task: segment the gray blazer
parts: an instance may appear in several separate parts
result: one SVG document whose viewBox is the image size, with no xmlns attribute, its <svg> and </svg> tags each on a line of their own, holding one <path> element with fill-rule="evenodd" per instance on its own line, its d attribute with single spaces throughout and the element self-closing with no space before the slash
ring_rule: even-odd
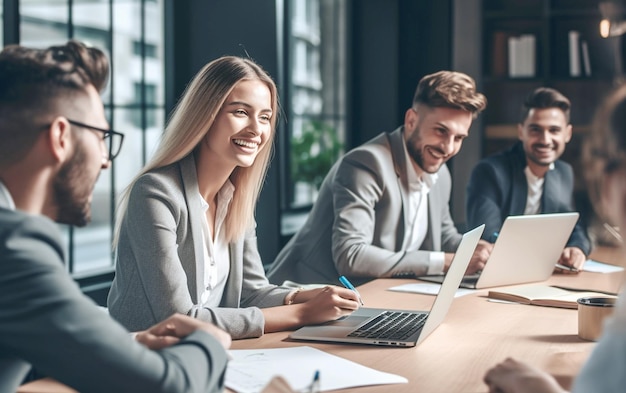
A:
<svg viewBox="0 0 626 393">
<path fill-rule="evenodd" d="M 426 274 L 429 264 L 431 251 L 454 252 L 462 237 L 456 229 L 450 215 L 449 206 L 451 183 L 449 171 L 444 164 L 438 172 L 438 180 L 428 194 L 429 229 L 428 234 L 420 250 L 407 252 L 404 242 L 408 219 L 404 207 L 408 202 L 409 193 L 403 135 L 403 127 L 391 133 L 383 133 L 365 144 L 349 152 L 331 168 L 320 189 L 317 200 L 305 224 L 280 252 L 267 274 L 271 282 L 280 283 L 287 279 L 303 283 L 337 283 L 338 275 L 347 275 L 358 283 L 377 277 L 402 277 Z"/>
<path fill-rule="evenodd" d="M 202 209 L 197 197 L 187 198 L 199 193 L 194 156 L 191 154 L 178 162 L 152 171 L 140 177 L 131 190 L 127 212 L 123 218 L 117 252 L 116 274 L 108 298 L 109 312 L 130 330 L 144 329 L 176 312 L 214 323 L 231 334 L 234 339 L 261 336 L 264 331 L 264 318 L 260 308 L 282 305 L 285 297 L 290 290 L 269 284 L 258 252 L 255 229 L 248 230 L 246 236 L 229 245 L 230 257 L 230 271 L 219 308 L 202 307 L 199 303 L 203 287 L 204 263 L 202 244 Z"/>
<path fill-rule="evenodd" d="M 183 339 L 177 345 L 158 351 L 149 350 L 132 339 L 129 333 L 85 296 L 67 273 L 63 264 L 63 243 L 56 224 L 46 218 L 0 207 L 0 392 L 15 392 L 31 367 L 81 392 L 218 392 L 223 390 L 223 377 L 227 360 L 226 352 L 220 344 L 206 332 L 198 331 Z"/>
</svg>

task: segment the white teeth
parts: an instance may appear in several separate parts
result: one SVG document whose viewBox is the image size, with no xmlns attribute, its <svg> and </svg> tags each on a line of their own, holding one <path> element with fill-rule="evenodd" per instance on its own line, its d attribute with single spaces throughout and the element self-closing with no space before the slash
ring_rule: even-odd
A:
<svg viewBox="0 0 626 393">
<path fill-rule="evenodd" d="M 253 148 L 257 147 L 257 143 L 244 141 L 245 140 L 234 139 L 236 140 L 233 140 L 234 143 L 245 147 Z"/>
</svg>

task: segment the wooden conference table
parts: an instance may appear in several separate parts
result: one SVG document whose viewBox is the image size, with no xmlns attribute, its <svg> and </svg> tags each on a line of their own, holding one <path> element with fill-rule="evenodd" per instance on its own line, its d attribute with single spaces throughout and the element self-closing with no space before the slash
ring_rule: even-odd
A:
<svg viewBox="0 0 626 393">
<path fill-rule="evenodd" d="M 288 332 L 266 334 L 262 338 L 233 341 L 232 349 L 270 348 L 308 345 L 375 369 L 404 376 L 409 380 L 408 384 L 385 385 L 348 389 L 343 391 L 367 393 L 394 391 L 401 392 L 486 392 L 487 388 L 482 379 L 487 369 L 509 356 L 528 362 L 550 372 L 567 388 L 594 346 L 593 342 L 584 341 L 577 336 L 577 310 L 491 302 L 486 299 L 487 289 L 455 299 L 444 322 L 428 338 L 415 348 L 397 348 L 301 342 L 292 341 L 287 338 Z M 416 280 L 377 279 L 358 288 L 368 307 L 389 308 L 428 309 L 434 300 L 433 296 L 387 291 L 389 287 L 412 282 Z M 623 278 L 621 273 L 602 274 L 583 272 L 577 275 L 555 274 L 546 283 L 580 288 L 618 291 Z M 62 392 L 72 391 L 49 380 L 22 385 L 19 393 Z M 600 248 L 592 254 L 592 259 L 617 265 L 623 259 L 620 249 Z"/>
</svg>

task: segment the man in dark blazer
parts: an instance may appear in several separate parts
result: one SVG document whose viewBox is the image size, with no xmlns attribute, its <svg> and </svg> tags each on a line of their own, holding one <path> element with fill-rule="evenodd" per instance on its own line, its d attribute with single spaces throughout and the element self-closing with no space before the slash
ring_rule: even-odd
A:
<svg viewBox="0 0 626 393">
<path fill-rule="evenodd" d="M 457 231 L 449 211 L 451 184 L 450 174 L 445 163 L 458 152 L 474 118 L 486 105 L 486 98 L 476 91 L 473 79 L 463 73 L 443 71 L 423 77 L 419 83 L 411 107 L 405 113 L 404 125 L 389 133 L 384 133 L 349 152 L 334 165 L 325 178 L 314 206 L 305 224 L 280 253 L 266 274 L 272 283 L 281 284 L 285 279 L 303 283 L 337 283 L 338 275 L 347 275 L 357 283 L 379 277 L 407 277 L 446 272 L 462 236 Z M 469 274 L 482 268 L 490 252 L 490 246 L 484 242 L 478 246 L 468 270 Z"/>
<path fill-rule="evenodd" d="M 71 41 L 64 45 L 38 50 L 15 46 L 5 47 L 0 56 L 0 392 L 15 392 L 32 366 L 39 372 L 83 392 L 222 392 L 230 336 L 212 325 L 181 315 L 175 315 L 145 331 L 139 332 L 134 337 L 83 294 L 64 268 L 64 246 L 56 222 L 83 226 L 89 221 L 92 192 L 100 171 L 107 168 L 121 147 L 122 134 L 109 130 L 99 92 L 105 87 L 108 76 L 108 61 L 102 51 Z"/>
<path fill-rule="evenodd" d="M 510 148 L 480 161 L 473 170 L 467 188 L 466 200 L 467 224 L 471 226 L 485 224 L 483 238 L 494 242 L 493 234 L 498 233 L 506 217 L 514 215 L 569 212 L 574 211 L 572 198 L 574 181 L 573 170 L 569 164 L 559 159 L 572 135 L 572 127 L 569 120 L 570 110 L 570 101 L 559 92 L 551 88 L 542 87 L 535 90 L 526 98 L 522 111 L 522 119 L 518 126 L 518 142 Z M 578 270 L 582 267 L 591 248 L 590 242 L 584 227 L 579 220 L 558 262 Z"/>
</svg>

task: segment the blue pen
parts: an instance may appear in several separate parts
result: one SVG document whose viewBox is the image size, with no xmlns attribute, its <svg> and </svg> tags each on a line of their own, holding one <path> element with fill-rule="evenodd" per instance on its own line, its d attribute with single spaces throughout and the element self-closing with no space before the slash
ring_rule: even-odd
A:
<svg viewBox="0 0 626 393">
<path fill-rule="evenodd" d="M 365 305 L 364 304 L 360 295 L 358 291 L 357 290 L 348 279 L 344 276 L 341 276 L 340 275 L 339 280 L 346 288 L 355 292 L 361 305 Z"/>
<path fill-rule="evenodd" d="M 320 391 L 320 374 L 319 370 L 316 370 L 314 374 L 313 380 L 311 384 L 309 389 L 309 393 L 319 393 Z"/>
<path fill-rule="evenodd" d="M 495 243 L 499 235 L 499 232 L 495 231 L 497 232 L 494 232 L 491 236 L 490 242 L 493 243 Z"/>
</svg>

